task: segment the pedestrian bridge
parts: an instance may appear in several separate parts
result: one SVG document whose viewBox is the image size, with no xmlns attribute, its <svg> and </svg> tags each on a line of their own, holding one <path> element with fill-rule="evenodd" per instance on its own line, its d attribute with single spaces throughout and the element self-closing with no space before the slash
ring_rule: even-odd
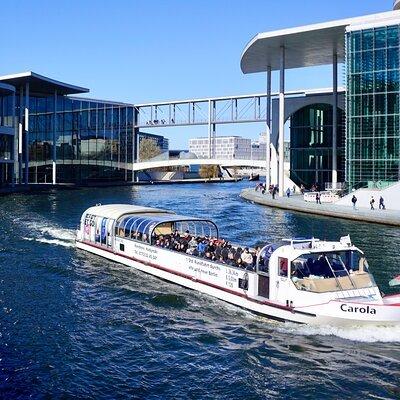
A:
<svg viewBox="0 0 400 400">
<path fill-rule="evenodd" d="M 139 171 L 157 168 L 168 167 L 182 166 L 199 165 L 218 165 L 222 167 L 247 167 L 262 168 L 266 168 L 266 160 L 257 160 L 235 159 L 199 159 L 180 159 L 158 160 L 138 162 L 132 164 L 132 171 Z"/>
</svg>

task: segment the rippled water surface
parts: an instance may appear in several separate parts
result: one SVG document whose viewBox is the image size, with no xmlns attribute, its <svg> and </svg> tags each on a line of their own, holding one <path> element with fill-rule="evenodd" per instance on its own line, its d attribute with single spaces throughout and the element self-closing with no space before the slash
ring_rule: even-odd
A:
<svg viewBox="0 0 400 400">
<path fill-rule="evenodd" d="M 0 398 L 124 398 L 173 399 L 358 398 L 400 398 L 400 330 L 392 328 L 352 329 L 317 328 L 272 322 L 225 303 L 81 251 L 74 249 L 74 231 L 82 212 L 95 203 L 130 203 L 168 208 L 184 214 L 211 218 L 218 223 L 222 235 L 236 242 L 252 245 L 258 242 L 273 241 L 292 236 L 311 236 L 330 239 L 349 233 L 356 245 L 365 250 L 376 279 L 384 292 L 391 292 L 386 282 L 400 272 L 398 260 L 400 245 L 399 229 L 311 216 L 264 208 L 241 200 L 238 195 L 246 183 L 230 184 L 150 186 L 61 191 L 48 194 L 4 197 L 0 201 Z"/>
</svg>

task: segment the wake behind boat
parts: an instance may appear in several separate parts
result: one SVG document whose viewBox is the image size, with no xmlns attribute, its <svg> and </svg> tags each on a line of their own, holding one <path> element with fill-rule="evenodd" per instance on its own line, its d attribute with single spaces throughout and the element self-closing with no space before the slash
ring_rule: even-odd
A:
<svg viewBox="0 0 400 400">
<path fill-rule="evenodd" d="M 76 247 L 178 284 L 218 298 L 270 318 L 301 323 L 335 325 L 400 325 L 400 294 L 383 297 L 371 274 L 364 253 L 352 244 L 348 235 L 337 242 L 322 241 L 317 239 L 290 239 L 281 245 L 266 244 L 256 249 L 243 249 L 220 238 L 218 228 L 211 220 L 178 215 L 173 212 L 160 209 L 121 204 L 92 206 L 83 213 L 77 234 Z"/>
</svg>

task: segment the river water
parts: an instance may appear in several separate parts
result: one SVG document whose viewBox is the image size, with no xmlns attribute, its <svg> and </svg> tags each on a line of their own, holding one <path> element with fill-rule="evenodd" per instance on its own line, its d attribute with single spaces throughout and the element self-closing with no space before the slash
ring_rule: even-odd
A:
<svg viewBox="0 0 400 400">
<path fill-rule="evenodd" d="M 251 245 L 261 242 L 273 242 L 285 237 L 306 236 L 334 239 L 349 233 L 354 243 L 365 251 L 376 279 L 383 291 L 389 293 L 388 281 L 400 271 L 398 262 L 400 243 L 399 229 L 307 215 L 266 208 L 243 201 L 237 195 L 250 183 L 198 184 L 91 189 L 2 197 L 0 203 L 0 398 L 121 398 L 172 399 L 361 398 L 400 398 L 400 329 L 389 328 L 361 329 L 316 328 L 273 322 L 220 301 L 81 251 L 74 249 L 74 233 L 81 214 L 86 208 L 97 203 L 129 203 L 167 208 L 188 215 L 211 218 L 219 225 L 221 235 L 236 242 Z"/>
</svg>

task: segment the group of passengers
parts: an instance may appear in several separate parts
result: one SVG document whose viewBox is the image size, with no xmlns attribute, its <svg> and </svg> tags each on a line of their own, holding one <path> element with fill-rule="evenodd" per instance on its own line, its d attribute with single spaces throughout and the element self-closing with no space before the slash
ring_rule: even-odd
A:
<svg viewBox="0 0 400 400">
<path fill-rule="evenodd" d="M 196 236 L 191 236 L 188 230 L 182 235 L 176 230 L 170 235 L 156 235 L 152 238 L 152 242 L 155 246 L 185 253 L 192 256 L 201 257 L 211 261 L 220 263 L 249 270 L 254 270 L 257 256 L 261 248 L 257 248 L 256 251 L 251 251 L 248 247 L 244 248 L 232 246 L 229 242 L 224 239 L 219 239 L 205 235 L 204 237 Z"/>
</svg>

